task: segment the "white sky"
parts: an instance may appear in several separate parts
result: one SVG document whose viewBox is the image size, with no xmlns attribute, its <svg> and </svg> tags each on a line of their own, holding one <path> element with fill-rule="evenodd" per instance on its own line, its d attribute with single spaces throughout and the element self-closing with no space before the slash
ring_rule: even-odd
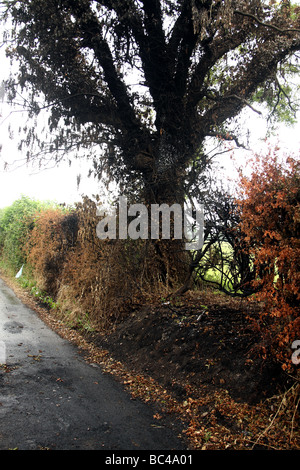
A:
<svg viewBox="0 0 300 470">
<path fill-rule="evenodd" d="M 23 125 L 26 119 L 26 113 L 16 112 L 6 104 L 4 97 L 4 101 L 0 101 L 0 144 L 3 148 L 0 152 L 0 208 L 8 206 L 22 195 L 41 200 L 51 200 L 60 203 L 72 203 L 81 200 L 81 195 L 86 194 L 91 195 L 99 193 L 100 185 L 95 180 L 87 177 L 89 167 L 81 160 L 72 160 L 71 167 L 67 162 L 55 167 L 53 163 L 49 163 L 49 168 L 41 168 L 23 163 L 26 156 L 27 149 L 24 145 L 24 152 L 18 151 L 18 146 L 20 139 L 18 132 L 18 127 Z M 6 70 L 0 69 L 0 86 L 2 81 L 7 75 L 8 65 Z M 77 187 L 77 175 L 81 174 L 81 183 L 79 189 Z M 14 138 L 10 139 L 9 126 L 14 130 Z M 0 51 L 1 59 L 1 65 L 8 62 L 2 59 L 1 49 Z M 6 170 L 4 168 L 4 162 L 10 163 Z"/>
<path fill-rule="evenodd" d="M 13 141 L 9 138 L 8 125 L 17 130 L 24 117 L 19 112 L 14 113 L 0 96 L 0 144 L 2 148 L 0 155 L 0 208 L 8 206 L 22 195 L 41 200 L 50 200 L 68 204 L 81 200 L 81 194 L 91 196 L 104 191 L 98 182 L 87 176 L 89 166 L 82 161 L 74 161 L 70 168 L 67 163 L 51 169 L 38 170 L 23 165 L 15 164 L 13 169 L 4 170 L 3 165 L 4 161 L 12 162 L 21 161 L 25 157 L 18 150 L 19 138 L 16 131 Z M 281 127 L 280 131 L 274 141 L 279 144 L 282 150 L 299 156 L 300 142 L 300 119 L 293 128 Z M 246 124 L 251 131 L 252 141 L 256 150 L 265 149 L 266 147 L 261 140 L 265 134 L 265 122 L 259 115 L 249 110 L 249 119 Z M 5 56 L 3 46 L 0 50 L 0 83 L 7 78 L 9 71 L 9 63 Z M 221 158 L 226 167 L 228 175 L 233 171 L 231 162 L 228 155 Z M 238 150 L 235 155 L 240 162 L 247 159 L 249 153 Z M 78 191 L 77 187 L 77 174 L 81 174 L 81 183 Z"/>
</svg>

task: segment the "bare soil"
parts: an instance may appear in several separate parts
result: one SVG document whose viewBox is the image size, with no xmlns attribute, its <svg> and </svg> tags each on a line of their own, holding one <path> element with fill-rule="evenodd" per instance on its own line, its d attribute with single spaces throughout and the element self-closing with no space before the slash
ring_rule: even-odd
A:
<svg viewBox="0 0 300 470">
<path fill-rule="evenodd" d="M 247 318 L 250 309 L 257 310 L 257 305 L 208 291 L 208 292 L 188 294 L 176 303 L 166 302 L 142 307 L 133 312 L 110 333 L 100 334 L 96 332 L 83 334 L 85 338 L 98 346 L 109 350 L 115 358 L 125 364 L 137 374 L 144 374 L 152 377 L 178 398 L 186 396 L 191 385 L 193 389 L 226 390 L 237 401 L 253 404 L 273 395 L 279 391 L 287 380 L 278 363 L 263 360 L 256 352 L 256 346 L 262 339 L 254 331 L 251 323 Z"/>
</svg>

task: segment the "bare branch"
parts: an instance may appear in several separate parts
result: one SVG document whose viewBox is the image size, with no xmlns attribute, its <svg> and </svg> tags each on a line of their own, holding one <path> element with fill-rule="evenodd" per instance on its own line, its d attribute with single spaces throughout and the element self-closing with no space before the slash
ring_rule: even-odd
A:
<svg viewBox="0 0 300 470">
<path fill-rule="evenodd" d="M 211 132 L 207 133 L 208 138 L 209 137 L 214 137 L 228 141 L 232 141 L 235 142 L 236 146 L 239 148 L 247 149 L 244 144 L 242 144 L 239 140 L 237 136 L 235 136 L 230 133 L 224 134 L 226 133 L 218 132 Z"/>
<path fill-rule="evenodd" d="M 252 19 L 257 23 L 262 26 L 272 29 L 282 34 L 293 32 L 300 32 L 300 29 L 293 28 L 283 29 L 280 28 L 272 24 L 266 23 L 265 23 L 259 19 L 259 18 L 254 15 L 250 13 L 244 12 L 239 10 L 235 10 L 234 13 L 243 16 L 248 17 Z"/>
<path fill-rule="evenodd" d="M 245 99 L 237 95 L 232 94 L 234 95 L 229 95 L 223 98 L 224 99 L 236 99 L 241 101 L 253 111 L 258 114 L 261 115 L 262 115 L 262 112 L 256 109 Z"/>
</svg>

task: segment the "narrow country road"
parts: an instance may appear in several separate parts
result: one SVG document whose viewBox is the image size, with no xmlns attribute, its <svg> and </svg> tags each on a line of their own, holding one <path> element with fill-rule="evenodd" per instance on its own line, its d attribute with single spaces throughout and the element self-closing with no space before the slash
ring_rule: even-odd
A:
<svg viewBox="0 0 300 470">
<path fill-rule="evenodd" d="M 63 450 L 184 450 L 183 443 L 178 439 L 174 429 L 153 418 L 154 411 L 151 407 L 137 400 L 131 400 L 129 395 L 113 377 L 103 374 L 100 367 L 89 365 L 80 355 L 75 346 L 60 337 L 43 323 L 36 314 L 22 303 L 0 278 L 0 363 L 0 440 L 0 449 L 38 450 L 42 449 Z"/>
</svg>

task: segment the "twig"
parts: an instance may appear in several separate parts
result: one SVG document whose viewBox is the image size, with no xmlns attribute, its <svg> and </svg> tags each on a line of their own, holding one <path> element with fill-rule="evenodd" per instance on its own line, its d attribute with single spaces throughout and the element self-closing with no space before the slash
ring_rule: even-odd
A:
<svg viewBox="0 0 300 470">
<path fill-rule="evenodd" d="M 279 450 L 279 449 L 273 446 L 272 446 L 269 444 L 260 443 L 260 445 L 267 447 L 267 448 L 275 450 Z M 252 444 L 253 444 L 252 450 L 253 448 L 256 444 L 257 443 L 249 439 L 246 439 L 246 441 Z"/>
<path fill-rule="evenodd" d="M 263 430 L 254 443 L 252 449 L 256 446 L 259 440 L 269 431 L 278 415 L 282 406 L 286 400 L 286 397 L 291 390 L 295 387 L 295 384 L 294 384 L 283 394 L 282 399 L 278 408 L 270 424 Z M 299 403 L 300 399 L 300 398 L 299 398 L 293 414 L 292 423 L 292 427 L 290 435 L 290 441 L 291 441 L 293 433 L 294 424 L 294 420 Z"/>
<path fill-rule="evenodd" d="M 260 115 L 262 115 L 262 112 L 256 109 L 245 99 L 237 95 L 233 94 L 234 95 L 229 95 L 224 97 L 224 99 L 237 99 L 241 101 L 256 113 Z"/>
<path fill-rule="evenodd" d="M 291 441 L 293 436 L 294 430 L 294 422 L 296 414 L 300 400 L 300 395 L 299 398 L 295 407 L 292 419 L 292 423 L 290 436 L 290 443 Z"/>
<path fill-rule="evenodd" d="M 291 28 L 289 29 L 282 29 L 272 24 L 265 23 L 263 22 L 258 18 L 254 15 L 249 13 L 243 12 L 239 10 L 237 10 L 233 13 L 248 17 L 252 19 L 262 26 L 273 29 L 274 30 L 280 33 L 295 32 L 300 32 L 300 29 Z"/>
<path fill-rule="evenodd" d="M 258 437 L 256 441 L 254 443 L 252 447 L 252 449 L 256 446 L 258 442 L 269 430 L 272 426 L 275 420 L 278 415 L 285 398 L 286 394 L 287 393 L 285 393 L 279 406 L 276 413 L 275 414 L 271 422 L 262 432 Z"/>
</svg>

